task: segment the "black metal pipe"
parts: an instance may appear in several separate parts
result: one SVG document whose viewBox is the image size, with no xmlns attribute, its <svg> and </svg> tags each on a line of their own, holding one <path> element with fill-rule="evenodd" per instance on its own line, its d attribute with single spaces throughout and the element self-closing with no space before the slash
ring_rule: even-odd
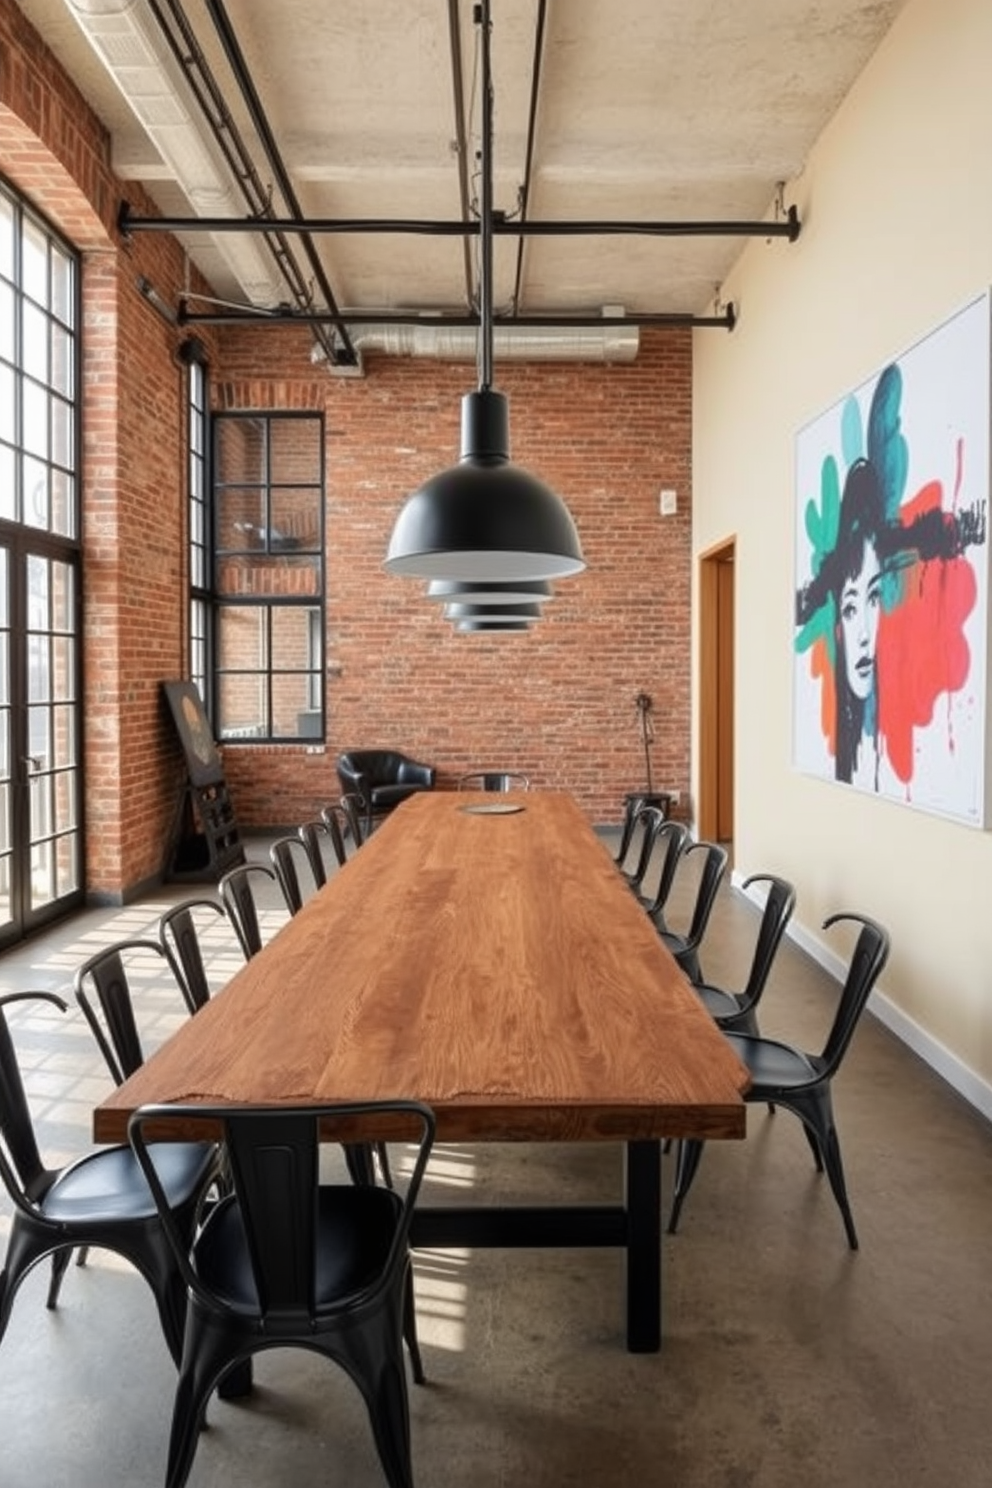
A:
<svg viewBox="0 0 992 1488">
<path fill-rule="evenodd" d="M 309 232 L 303 222 L 302 210 L 235 34 L 221 0 L 206 0 L 206 6 L 231 68 L 246 104 L 280 191 L 291 213 L 291 221 L 283 225 L 285 230 L 299 232 L 303 248 L 342 344 L 337 359 L 352 363 L 358 359 L 344 324 L 340 320 L 334 294 Z"/>
<path fill-rule="evenodd" d="M 524 175 L 520 190 L 518 219 L 522 223 L 526 222 L 529 202 L 536 134 L 536 124 L 540 89 L 546 17 L 546 0 L 539 0 L 535 29 L 535 36 L 528 117 Z M 519 309 L 522 287 L 525 240 L 521 235 L 517 247 L 514 284 L 511 303 L 515 314 Z"/>
<path fill-rule="evenodd" d="M 479 236 L 480 223 L 445 219 L 345 218 L 307 218 L 293 219 L 210 217 L 140 217 L 133 215 L 128 202 L 122 202 L 117 225 L 125 236 L 135 232 L 210 233 L 264 233 L 278 231 L 305 234 L 401 234 L 443 236 Z M 508 219 L 497 212 L 493 215 L 492 230 L 494 235 L 527 237 L 636 235 L 665 237 L 688 236 L 730 236 L 783 237 L 794 243 L 799 236 L 800 226 L 795 207 L 790 207 L 787 221 L 712 221 L 566 220 L 521 221 Z"/>
<path fill-rule="evenodd" d="M 691 326 L 733 330 L 738 319 L 733 304 L 728 304 L 721 314 L 708 316 L 685 312 L 631 312 L 623 315 L 563 314 L 493 315 L 492 322 L 495 327 L 519 327 L 523 329 L 562 328 L 584 329 L 610 327 Z M 260 313 L 248 306 L 242 311 L 232 309 L 206 312 L 192 311 L 184 301 L 179 307 L 178 322 L 183 325 L 240 325 L 256 327 L 273 324 L 315 325 L 328 323 L 334 318 L 329 311 L 302 311 L 281 307 Z M 480 326 L 479 313 L 432 313 L 351 309 L 337 312 L 348 325 L 421 325 L 425 327 L 463 328 Z"/>
<path fill-rule="evenodd" d="M 461 51 L 461 35 L 458 0 L 448 0 L 449 38 L 451 55 L 452 81 L 460 206 L 463 222 L 471 221 L 471 209 L 468 179 L 468 141 L 465 116 L 464 81 Z M 465 304 L 470 307 L 473 302 L 473 280 L 470 244 L 467 235 L 463 243 L 463 266 L 465 281 Z"/>
</svg>

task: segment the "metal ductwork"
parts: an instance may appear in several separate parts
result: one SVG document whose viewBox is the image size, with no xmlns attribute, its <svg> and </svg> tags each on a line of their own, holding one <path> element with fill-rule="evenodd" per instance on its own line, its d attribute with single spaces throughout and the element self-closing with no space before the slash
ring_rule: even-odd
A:
<svg viewBox="0 0 992 1488">
<path fill-rule="evenodd" d="M 609 363 L 634 361 L 639 351 L 639 327 L 635 324 L 629 326 L 525 327 L 493 327 L 494 359 L 510 361 L 575 361 Z M 478 348 L 478 330 L 471 326 L 465 327 L 423 324 L 365 324 L 358 322 L 349 325 L 350 336 L 360 359 L 365 352 L 470 363 L 476 360 Z M 328 370 L 335 375 L 361 375 L 361 367 L 331 365 Z M 311 358 L 316 362 L 326 360 L 322 351 L 316 344 Z"/>
</svg>

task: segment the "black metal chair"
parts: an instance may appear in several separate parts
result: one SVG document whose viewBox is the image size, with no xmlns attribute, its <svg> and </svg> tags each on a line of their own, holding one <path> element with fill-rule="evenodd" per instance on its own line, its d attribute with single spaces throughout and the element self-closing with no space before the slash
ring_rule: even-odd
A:
<svg viewBox="0 0 992 1488">
<path fill-rule="evenodd" d="M 666 929 L 664 911 L 672 889 L 679 863 L 689 840 L 689 832 L 686 824 L 666 818 L 652 826 L 650 851 L 640 880 L 635 889 L 639 901 L 660 932 Z M 656 873 L 654 892 L 644 892 L 643 882 Z"/>
<path fill-rule="evenodd" d="M 348 857 L 345 839 L 345 834 L 348 829 L 348 823 L 342 807 L 329 804 L 321 810 L 320 824 L 330 840 L 333 853 L 339 867 L 344 866 Z M 305 824 L 300 830 L 302 834 L 306 828 Z"/>
<path fill-rule="evenodd" d="M 886 962 L 889 951 L 889 934 L 876 922 L 857 913 L 836 913 L 823 922 L 825 929 L 842 922 L 853 922 L 861 925 L 831 1029 L 821 1054 L 812 1054 L 778 1040 L 735 1033 L 725 1035 L 752 1078 L 744 1100 L 789 1109 L 800 1118 L 819 1173 L 825 1170 L 842 1216 L 850 1249 L 857 1250 L 858 1242 L 847 1193 L 832 1102 L 831 1087 L 871 991 Z M 685 1139 L 678 1146 L 673 1200 L 668 1230 L 675 1234 L 682 1207 L 698 1168 L 704 1143 Z"/>
<path fill-rule="evenodd" d="M 299 835 L 278 838 L 269 848 L 270 859 L 287 907 L 291 915 L 298 913 L 305 901 L 321 886 L 313 870 L 312 861 L 306 845 Z"/>
<path fill-rule="evenodd" d="M 247 863 L 236 866 L 222 875 L 218 883 L 218 891 L 228 913 L 246 960 L 250 960 L 263 946 L 260 920 L 252 882 L 262 877 L 274 881 L 276 877 L 274 870 L 261 863 Z"/>
<path fill-rule="evenodd" d="M 41 1158 L 5 1009 L 18 1002 L 48 1003 L 65 1013 L 68 1005 L 55 993 L 28 991 L 0 995 L 0 1174 L 14 1207 L 0 1283 L 0 1340 L 6 1330 L 15 1295 L 26 1274 L 44 1257 L 53 1257 L 48 1307 L 55 1308 L 61 1281 L 73 1249 L 95 1246 L 110 1249 L 132 1263 L 153 1290 L 167 1347 L 178 1365 L 181 1357 L 186 1307 L 185 1283 L 142 1170 L 129 1147 L 103 1147 L 60 1168 L 47 1168 Z M 163 1201 L 169 1208 L 176 1244 L 189 1248 L 203 1199 L 218 1173 L 218 1150 L 213 1143 L 168 1143 L 156 1143 L 149 1153 Z"/>
<path fill-rule="evenodd" d="M 628 870 L 621 863 L 621 874 L 631 889 L 640 898 L 643 894 L 643 885 L 650 865 L 658 835 L 665 822 L 664 812 L 659 808 L 648 806 L 641 806 L 636 813 L 628 851 L 634 849 L 634 866 Z"/>
<path fill-rule="evenodd" d="M 490 792 L 528 791 L 530 782 L 528 775 L 518 772 L 494 771 L 477 771 L 463 774 L 458 781 L 458 790 L 478 790 Z"/>
<path fill-rule="evenodd" d="M 136 1016 L 129 969 L 133 969 L 132 956 L 150 955 L 164 960 L 175 977 L 170 957 L 159 941 L 136 937 L 119 941 L 94 953 L 77 968 L 73 980 L 75 997 L 106 1063 L 115 1084 L 119 1085 L 143 1064 L 145 1056 Z M 184 1013 L 190 1007 L 182 981 L 176 977 L 176 986 L 183 999 Z"/>
<path fill-rule="evenodd" d="M 699 949 L 707 929 L 717 893 L 724 876 L 728 860 L 728 853 L 720 844 L 697 841 L 685 847 L 679 862 L 684 864 L 694 852 L 701 852 L 705 855 L 697 886 L 696 896 L 688 928 L 683 932 L 672 931 L 654 911 L 652 915 L 662 940 L 687 976 L 694 982 L 700 981 L 702 976 L 699 960 Z"/>
<path fill-rule="evenodd" d="M 323 818 L 306 821 L 298 827 L 297 834 L 307 855 L 310 870 L 316 889 L 326 885 L 328 874 L 322 845 L 325 840 L 329 840 L 337 866 L 343 866 L 346 856 L 341 828 L 335 815 L 330 816 L 331 826 Z"/>
<path fill-rule="evenodd" d="M 163 913 L 158 922 L 158 940 L 185 998 L 190 1012 L 194 1013 L 210 999 L 211 989 L 205 965 L 197 921 L 200 912 L 212 914 L 229 922 L 225 906 L 215 899 L 194 898 L 182 902 Z"/>
<path fill-rule="evenodd" d="M 434 1133 L 434 1113 L 414 1101 L 310 1107 L 150 1106 L 135 1112 L 128 1126 L 132 1145 L 158 1203 L 161 1221 L 188 1289 L 187 1321 L 174 1406 L 166 1478 L 167 1488 L 182 1488 L 190 1471 L 209 1395 L 221 1380 L 267 1347 L 303 1347 L 319 1353 L 345 1368 L 363 1396 L 386 1479 L 392 1488 L 412 1488 L 409 1417 L 403 1346 L 404 1333 L 417 1381 L 424 1379 L 416 1335 L 408 1234 Z M 188 1237 L 174 1221 L 168 1195 L 162 1188 L 144 1130 L 165 1116 L 173 1120 L 211 1119 L 221 1124 L 233 1191 L 212 1207 L 190 1249 Z M 417 1156 L 403 1196 L 390 1188 L 319 1184 L 319 1147 L 336 1120 L 349 1123 L 340 1136 L 354 1136 L 355 1122 L 401 1120 L 417 1142 Z"/>
<path fill-rule="evenodd" d="M 363 826 L 363 810 L 361 798 L 354 793 L 346 792 L 340 797 L 340 807 L 345 820 L 347 831 L 351 837 L 355 850 L 363 845 L 365 836 L 365 830 Z"/>
<path fill-rule="evenodd" d="M 760 1036 L 757 1018 L 757 1007 L 765 989 L 774 960 L 795 906 L 796 897 L 793 885 L 776 875 L 758 873 L 750 876 L 742 886 L 745 890 L 754 885 L 765 883 L 768 887 L 749 973 L 744 989 L 740 992 L 729 991 L 709 983 L 695 983 L 695 990 L 711 1015 L 723 1030 Z"/>
<path fill-rule="evenodd" d="M 621 825 L 620 836 L 614 860 L 619 867 L 623 867 L 633 839 L 639 811 L 646 805 L 656 806 L 667 819 L 671 805 L 671 794 L 664 792 L 630 792 L 625 796 L 624 813 Z"/>
</svg>

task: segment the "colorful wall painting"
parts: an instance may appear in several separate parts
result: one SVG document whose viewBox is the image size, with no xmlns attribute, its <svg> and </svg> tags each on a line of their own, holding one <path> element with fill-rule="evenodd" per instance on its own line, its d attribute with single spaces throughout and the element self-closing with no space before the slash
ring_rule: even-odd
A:
<svg viewBox="0 0 992 1488">
<path fill-rule="evenodd" d="M 794 659 L 793 760 L 799 770 L 984 828 L 992 792 L 986 789 L 988 544 L 987 537 L 990 461 L 990 300 L 985 293 L 801 430 L 796 441 L 797 499 Z"/>
</svg>

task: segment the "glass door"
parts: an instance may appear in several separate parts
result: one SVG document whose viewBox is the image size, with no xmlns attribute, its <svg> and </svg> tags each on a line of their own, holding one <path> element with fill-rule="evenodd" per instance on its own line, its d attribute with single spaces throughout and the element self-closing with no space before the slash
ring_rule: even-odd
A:
<svg viewBox="0 0 992 1488">
<path fill-rule="evenodd" d="M 36 551 L 18 551 L 18 545 L 0 547 L 0 945 L 9 944 L 83 901 L 78 636 L 78 580 L 75 562 Z"/>
</svg>

